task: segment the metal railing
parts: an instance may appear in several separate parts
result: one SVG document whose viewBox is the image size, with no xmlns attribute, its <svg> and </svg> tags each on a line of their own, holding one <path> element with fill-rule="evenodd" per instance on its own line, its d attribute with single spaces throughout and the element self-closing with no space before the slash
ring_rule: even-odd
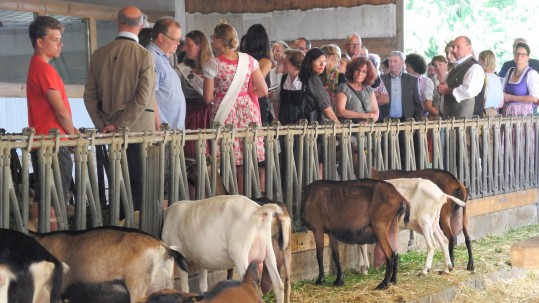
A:
<svg viewBox="0 0 539 303">
<path fill-rule="evenodd" d="M 189 199 L 189 178 L 195 185 L 195 199 L 201 199 L 219 194 L 219 181 L 232 194 L 238 194 L 237 171 L 234 158 L 233 142 L 237 137 L 243 142 L 243 194 L 249 197 L 264 196 L 272 200 L 285 202 L 295 222 L 300 223 L 300 204 L 302 187 L 318 179 L 345 180 L 370 177 L 371 168 L 413 170 L 433 167 L 450 171 L 469 188 L 470 199 L 538 187 L 538 117 L 498 118 L 402 122 L 387 120 L 383 123 L 368 123 L 339 125 L 307 125 L 305 121 L 293 126 L 274 125 L 241 129 L 217 125 L 212 129 L 194 130 L 169 130 L 164 124 L 159 132 L 132 133 L 125 129 L 113 134 L 99 134 L 93 129 L 86 129 L 65 141 L 54 131 L 48 136 L 35 136 L 32 128 L 24 129 L 21 134 L 0 134 L 0 227 L 27 231 L 30 202 L 30 151 L 37 148 L 40 168 L 41 203 L 38 230 L 44 232 L 49 230 L 51 206 L 55 211 L 59 229 L 84 229 L 90 226 L 119 225 L 122 207 L 126 226 L 134 227 L 135 223 L 126 154 L 128 144 L 139 143 L 142 152 L 143 184 L 140 229 L 159 236 L 163 218 L 162 200 L 175 201 Z M 74 152 L 74 192 L 75 211 L 74 222 L 69 226 L 62 189 L 57 155 L 60 146 L 69 146 Z M 264 137 L 265 149 L 263 193 L 256 152 L 255 141 L 259 136 Z M 186 141 L 195 141 L 195 161 L 187 160 L 183 148 Z M 164 196 L 164 185 L 168 183 L 168 197 Z"/>
</svg>

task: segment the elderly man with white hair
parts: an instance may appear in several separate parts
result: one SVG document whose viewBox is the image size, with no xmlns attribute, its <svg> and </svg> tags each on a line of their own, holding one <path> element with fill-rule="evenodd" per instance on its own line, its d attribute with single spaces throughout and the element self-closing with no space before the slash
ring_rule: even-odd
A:
<svg viewBox="0 0 539 303">
<path fill-rule="evenodd" d="M 403 53 L 399 51 L 392 51 L 389 57 L 389 65 L 390 73 L 382 75 L 381 78 L 389 94 L 389 103 L 381 106 L 380 111 L 382 117 L 396 119 L 403 121 L 413 118 L 417 121 L 421 120 L 423 110 L 422 103 L 420 99 L 419 89 L 417 77 L 404 72 L 403 69 L 405 61 L 405 57 Z"/>
</svg>

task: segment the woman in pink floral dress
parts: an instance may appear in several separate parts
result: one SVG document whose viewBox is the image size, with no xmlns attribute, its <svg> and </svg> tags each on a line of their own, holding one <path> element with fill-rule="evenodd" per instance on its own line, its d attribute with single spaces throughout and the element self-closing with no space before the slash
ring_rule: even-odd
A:
<svg viewBox="0 0 539 303">
<path fill-rule="evenodd" d="M 204 67 L 204 100 L 208 103 L 213 102 L 212 115 L 214 118 L 218 110 L 222 103 L 223 99 L 233 80 L 238 66 L 239 58 L 239 54 L 236 50 L 239 44 L 238 36 L 234 28 L 227 24 L 221 24 L 216 27 L 212 36 L 212 47 L 217 56 L 206 63 Z M 225 124 L 231 124 L 236 128 L 247 128 L 249 124 L 254 122 L 261 126 L 261 119 L 259 105 L 249 95 L 267 96 L 268 89 L 257 62 L 254 58 L 248 55 L 248 70 L 239 93 L 223 123 Z M 238 185 L 240 189 L 243 182 L 243 140 L 237 137 L 233 143 L 235 162 L 237 166 L 238 180 Z M 263 137 L 258 137 L 256 143 L 257 157 L 258 162 L 264 161 L 264 144 Z"/>
</svg>

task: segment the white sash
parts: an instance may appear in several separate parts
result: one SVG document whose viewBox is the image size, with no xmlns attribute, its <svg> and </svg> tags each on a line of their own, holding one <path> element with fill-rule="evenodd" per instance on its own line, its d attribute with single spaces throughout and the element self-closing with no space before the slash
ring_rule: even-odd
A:
<svg viewBox="0 0 539 303">
<path fill-rule="evenodd" d="M 214 118 L 214 122 L 223 123 L 229 114 L 233 106 L 236 99 L 240 92 L 244 82 L 246 76 L 248 71 L 249 61 L 248 55 L 244 53 L 238 52 L 239 59 L 238 60 L 238 65 L 234 77 L 230 86 L 222 100 L 220 105 Z"/>
<path fill-rule="evenodd" d="M 188 66 L 183 63 L 177 65 L 177 68 L 180 72 L 184 78 L 186 82 L 188 82 L 202 97 L 203 93 L 203 79 L 199 76 L 196 74 L 191 72 L 192 69 Z"/>
</svg>

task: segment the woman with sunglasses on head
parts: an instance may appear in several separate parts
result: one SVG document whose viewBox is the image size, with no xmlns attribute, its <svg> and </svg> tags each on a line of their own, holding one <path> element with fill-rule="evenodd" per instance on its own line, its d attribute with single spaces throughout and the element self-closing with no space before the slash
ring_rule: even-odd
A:
<svg viewBox="0 0 539 303">
<path fill-rule="evenodd" d="M 182 85 L 182 89 L 185 96 L 187 106 L 185 123 L 186 129 L 203 129 L 211 127 L 211 104 L 206 104 L 203 99 L 203 67 L 213 56 L 208 39 L 201 31 L 195 30 L 188 33 L 185 38 L 186 47 L 184 61 L 176 66 L 176 71 L 180 77 Z M 187 157 L 195 157 L 195 141 L 186 141 L 185 146 L 185 152 Z"/>
<path fill-rule="evenodd" d="M 268 89 L 258 63 L 254 58 L 247 54 L 238 52 L 239 40 L 236 30 L 228 24 L 222 23 L 215 27 L 213 35 L 211 36 L 213 49 L 217 57 L 208 61 L 203 70 L 204 75 L 203 96 L 206 103 L 213 103 L 212 110 L 212 120 L 223 125 L 231 124 L 236 128 L 247 128 L 252 122 L 260 126 L 261 122 L 260 108 L 256 98 L 268 95 Z M 235 138 L 233 142 L 234 157 L 237 171 L 239 193 L 243 194 L 243 138 Z M 259 136 L 256 140 L 256 153 L 258 163 L 265 160 L 263 136 Z"/>
<path fill-rule="evenodd" d="M 340 123 L 332 108 L 329 96 L 322 81 L 322 75 L 324 74 L 327 63 L 327 58 L 325 53 L 319 48 L 313 48 L 307 52 L 303 61 L 299 74 L 299 78 L 303 85 L 304 97 L 304 117 L 310 122 L 317 121 L 321 124 L 324 124 L 324 117 L 340 125 Z"/>
</svg>

